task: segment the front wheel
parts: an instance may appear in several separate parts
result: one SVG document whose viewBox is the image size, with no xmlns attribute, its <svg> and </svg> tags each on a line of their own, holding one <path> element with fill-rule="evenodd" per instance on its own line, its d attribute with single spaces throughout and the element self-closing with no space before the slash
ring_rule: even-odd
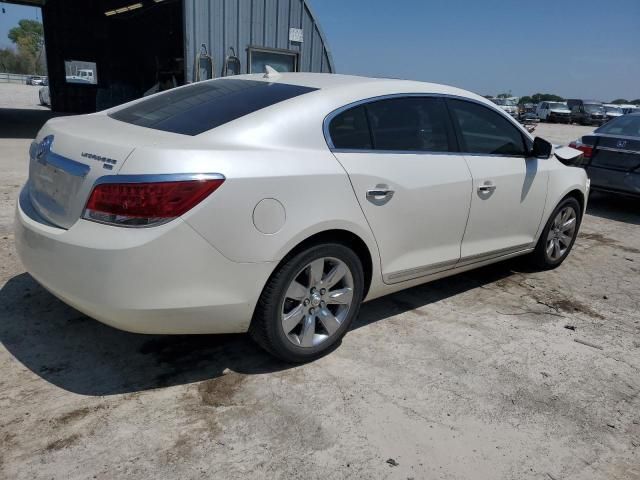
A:
<svg viewBox="0 0 640 480">
<path fill-rule="evenodd" d="M 269 353 L 285 361 L 299 363 L 313 360 L 327 353 L 340 342 L 359 310 L 363 295 L 364 285 L 363 267 L 359 258 L 352 250 L 342 244 L 324 244 L 311 247 L 284 261 L 268 281 L 259 299 L 249 331 L 254 340 Z"/>
<path fill-rule="evenodd" d="M 551 215 L 542 233 L 534 251 L 531 256 L 534 265 L 539 268 L 544 270 L 556 268 L 565 260 L 574 245 L 578 232 L 581 221 L 581 210 L 579 202 L 574 197 L 567 197 L 558 205 Z"/>
</svg>

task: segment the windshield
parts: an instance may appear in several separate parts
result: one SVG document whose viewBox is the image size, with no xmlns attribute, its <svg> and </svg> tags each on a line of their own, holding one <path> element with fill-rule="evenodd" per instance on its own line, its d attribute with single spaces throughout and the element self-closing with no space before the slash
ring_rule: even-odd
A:
<svg viewBox="0 0 640 480">
<path fill-rule="evenodd" d="M 567 105 L 563 103 L 559 102 L 550 102 L 549 104 L 549 108 L 552 109 L 567 109 Z"/>
<path fill-rule="evenodd" d="M 606 134 L 640 138 L 640 115 L 625 115 L 613 119 L 595 131 L 597 133 L 602 133 Z"/>
<path fill-rule="evenodd" d="M 604 109 L 602 105 L 598 104 L 584 104 L 584 108 L 586 112 L 591 113 L 603 113 Z"/>
<path fill-rule="evenodd" d="M 608 113 L 617 113 L 622 114 L 623 112 L 621 108 L 619 107 L 604 106 L 605 110 Z"/>
</svg>

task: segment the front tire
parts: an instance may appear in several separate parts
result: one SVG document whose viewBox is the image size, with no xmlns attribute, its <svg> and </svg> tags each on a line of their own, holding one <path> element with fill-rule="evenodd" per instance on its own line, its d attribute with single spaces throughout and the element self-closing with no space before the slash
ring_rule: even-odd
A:
<svg viewBox="0 0 640 480">
<path fill-rule="evenodd" d="M 269 353 L 287 362 L 300 363 L 317 359 L 335 348 L 346 333 L 352 321 L 358 314 L 364 291 L 364 275 L 361 261 L 352 250 L 342 244 L 323 244 L 310 247 L 284 260 L 268 281 L 260 297 L 248 332 L 256 342 Z"/>
<path fill-rule="evenodd" d="M 582 211 L 579 203 L 574 197 L 567 197 L 555 208 L 548 221 L 531 256 L 532 263 L 538 268 L 544 270 L 554 269 L 560 265 L 566 258 L 570 252 L 576 240 L 582 217 Z"/>
</svg>

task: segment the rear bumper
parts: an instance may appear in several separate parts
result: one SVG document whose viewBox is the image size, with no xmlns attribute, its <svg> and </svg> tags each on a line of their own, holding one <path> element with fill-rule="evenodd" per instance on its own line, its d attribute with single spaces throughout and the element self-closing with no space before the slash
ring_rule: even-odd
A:
<svg viewBox="0 0 640 480">
<path fill-rule="evenodd" d="M 624 172 L 603 168 L 588 166 L 586 170 L 591 180 L 591 185 L 592 189 L 608 191 L 640 196 L 640 172 Z"/>
<path fill-rule="evenodd" d="M 16 249 L 27 271 L 48 290 L 67 304 L 104 323 L 119 329 L 139 333 L 170 334 L 215 333 L 234 333 L 247 331 L 259 295 L 274 266 L 270 263 L 238 263 L 229 261 L 180 218 L 159 227 L 135 229 L 119 228 L 81 220 L 68 230 L 49 226 L 34 212 L 26 195 L 21 194 L 16 210 L 15 229 Z"/>
</svg>

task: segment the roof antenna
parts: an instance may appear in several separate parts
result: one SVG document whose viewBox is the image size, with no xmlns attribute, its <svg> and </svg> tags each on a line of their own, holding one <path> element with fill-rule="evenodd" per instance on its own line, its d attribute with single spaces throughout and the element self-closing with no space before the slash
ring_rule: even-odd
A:
<svg viewBox="0 0 640 480">
<path fill-rule="evenodd" d="M 269 65 L 265 65 L 265 71 L 264 78 L 276 78 L 280 76 L 279 72 Z"/>
</svg>

